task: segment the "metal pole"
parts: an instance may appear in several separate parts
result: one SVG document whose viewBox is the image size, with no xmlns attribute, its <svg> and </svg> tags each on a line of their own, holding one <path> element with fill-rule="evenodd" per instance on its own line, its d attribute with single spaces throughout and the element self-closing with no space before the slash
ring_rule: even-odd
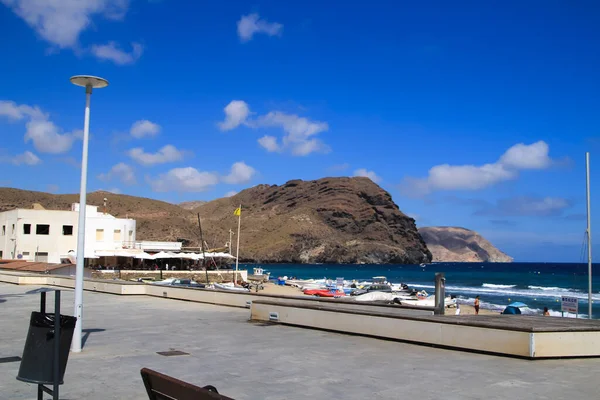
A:
<svg viewBox="0 0 600 400">
<path fill-rule="evenodd" d="M 205 252 L 203 237 L 203 233 L 201 223 L 200 215 L 198 212 L 197 217 L 198 221 L 199 229 L 201 244 L 201 250 L 203 255 L 202 262 L 202 266 L 203 266 L 205 270 L 206 284 L 208 287 L 209 283 L 209 277 L 208 270 L 206 265 Z"/>
<path fill-rule="evenodd" d="M 72 352 L 81 352 L 82 346 L 82 330 L 83 298 L 84 253 L 85 249 L 85 230 L 87 183 L 88 149 L 89 135 L 90 101 L 92 90 L 92 86 L 86 86 L 86 100 L 84 124 L 83 150 L 82 155 L 81 176 L 79 210 L 78 233 L 77 250 L 75 296 L 74 314 L 77 319 L 71 348 Z"/>
<path fill-rule="evenodd" d="M 61 293 L 58 289 L 55 293 L 55 321 L 54 350 L 53 373 L 53 390 L 52 392 L 53 400 L 59 400 L 60 369 L 60 338 L 61 334 L 60 317 L 60 303 Z"/>
<path fill-rule="evenodd" d="M 434 314 L 439 315 L 445 315 L 445 280 L 444 273 L 435 273 L 435 309 Z"/>
<path fill-rule="evenodd" d="M 588 318 L 592 320 L 592 258 L 591 233 L 590 192 L 590 180 L 589 157 L 589 152 L 586 152 L 586 184 L 587 206 L 587 223 L 588 255 Z"/>
<path fill-rule="evenodd" d="M 238 218 L 238 227 L 237 240 L 236 261 L 236 268 L 235 273 L 234 284 L 237 284 L 238 267 L 239 261 L 239 257 L 240 237 L 241 219 L 241 215 L 242 207 L 240 203 L 239 211 L 240 210 Z"/>
</svg>

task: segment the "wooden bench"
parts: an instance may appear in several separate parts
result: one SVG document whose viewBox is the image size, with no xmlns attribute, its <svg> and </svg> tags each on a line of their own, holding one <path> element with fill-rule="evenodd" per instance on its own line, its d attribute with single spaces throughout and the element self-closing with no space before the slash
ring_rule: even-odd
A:
<svg viewBox="0 0 600 400">
<path fill-rule="evenodd" d="M 150 400 L 234 400 L 229 397 L 224 396 L 219 394 L 217 390 L 214 386 L 209 386 L 199 387 L 160 373 L 147 368 L 142 368 L 141 374 Z"/>
</svg>

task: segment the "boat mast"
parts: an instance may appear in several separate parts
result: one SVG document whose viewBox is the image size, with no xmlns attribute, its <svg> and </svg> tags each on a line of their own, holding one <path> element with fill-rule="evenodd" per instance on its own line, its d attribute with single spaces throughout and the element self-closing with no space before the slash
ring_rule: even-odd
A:
<svg viewBox="0 0 600 400">
<path fill-rule="evenodd" d="M 591 226 L 590 203 L 590 180 L 589 157 L 589 152 L 586 152 L 586 185 L 587 207 L 587 233 L 588 261 L 588 315 L 590 320 L 592 317 L 592 257 L 591 234 Z"/>
</svg>

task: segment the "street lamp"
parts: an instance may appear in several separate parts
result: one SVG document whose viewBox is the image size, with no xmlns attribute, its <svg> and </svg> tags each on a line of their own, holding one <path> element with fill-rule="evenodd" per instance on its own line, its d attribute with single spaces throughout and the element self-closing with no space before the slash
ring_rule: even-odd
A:
<svg viewBox="0 0 600 400">
<path fill-rule="evenodd" d="M 75 296 L 74 314 L 77 319 L 71 349 L 74 352 L 81 352 L 82 346 L 82 325 L 83 303 L 83 287 L 85 244 L 86 201 L 87 184 L 88 148 L 89 134 L 90 102 L 92 89 L 97 88 L 103 88 L 108 86 L 108 81 L 102 78 L 92 76 L 78 75 L 70 78 L 70 82 L 77 86 L 85 87 L 86 91 L 86 99 L 84 123 L 83 151 L 82 154 L 81 175 L 78 230 L 78 235 L 76 255 L 76 273 Z"/>
</svg>

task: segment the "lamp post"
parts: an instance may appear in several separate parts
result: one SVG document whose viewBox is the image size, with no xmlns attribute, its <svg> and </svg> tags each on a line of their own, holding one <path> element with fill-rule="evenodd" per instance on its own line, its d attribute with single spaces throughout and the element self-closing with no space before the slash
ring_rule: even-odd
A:
<svg viewBox="0 0 600 400">
<path fill-rule="evenodd" d="M 81 352 L 82 346 L 82 326 L 83 304 L 83 283 L 84 269 L 85 235 L 87 183 L 88 149 L 90 109 L 90 101 L 92 89 L 97 88 L 103 88 L 108 86 L 108 81 L 102 78 L 91 76 L 79 75 L 70 78 L 71 83 L 77 86 L 85 87 L 86 95 L 86 99 L 84 123 L 84 132 L 81 171 L 80 198 L 79 205 L 78 236 L 76 254 L 76 274 L 74 314 L 77 318 L 71 349 L 74 352 Z"/>
</svg>

